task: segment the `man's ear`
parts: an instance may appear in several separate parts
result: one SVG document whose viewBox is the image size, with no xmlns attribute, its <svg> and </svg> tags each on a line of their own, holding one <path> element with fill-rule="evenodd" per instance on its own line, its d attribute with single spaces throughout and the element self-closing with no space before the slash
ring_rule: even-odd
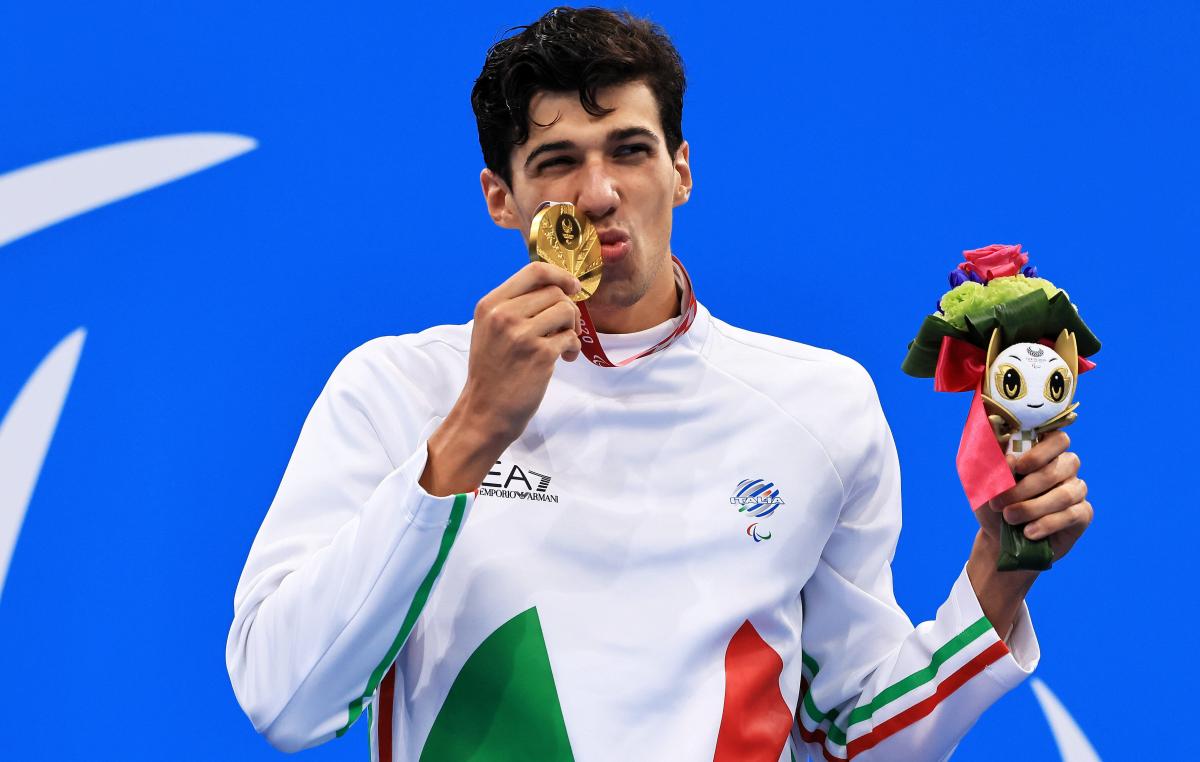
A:
<svg viewBox="0 0 1200 762">
<path fill-rule="evenodd" d="M 507 183 L 490 169 L 484 168 L 480 176 L 481 185 L 490 216 L 498 226 L 508 229 L 518 229 L 523 227 L 517 214 L 512 192 Z"/>
<path fill-rule="evenodd" d="M 690 150 L 688 142 L 684 140 L 676 151 L 673 162 L 673 166 L 677 176 L 673 205 L 677 207 L 687 202 L 690 197 L 693 185 L 693 179 L 690 167 Z"/>
</svg>

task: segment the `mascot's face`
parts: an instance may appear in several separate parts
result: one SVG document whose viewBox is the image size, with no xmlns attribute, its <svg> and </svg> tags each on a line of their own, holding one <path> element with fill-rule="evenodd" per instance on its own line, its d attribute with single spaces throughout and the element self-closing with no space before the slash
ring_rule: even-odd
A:
<svg viewBox="0 0 1200 762">
<path fill-rule="evenodd" d="M 1013 415 L 1020 423 L 1021 429 L 1030 430 L 1054 418 L 1070 404 L 1074 395 L 1075 377 L 1069 363 L 1050 347 L 1033 343 L 1018 343 L 1006 347 L 997 354 L 988 369 L 989 396 Z"/>
</svg>

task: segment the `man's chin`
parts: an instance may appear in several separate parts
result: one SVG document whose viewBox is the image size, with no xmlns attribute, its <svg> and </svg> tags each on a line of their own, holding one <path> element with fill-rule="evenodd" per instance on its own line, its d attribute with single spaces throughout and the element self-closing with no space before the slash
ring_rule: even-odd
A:
<svg viewBox="0 0 1200 762">
<path fill-rule="evenodd" d="M 590 308 L 605 310 L 617 310 L 630 307 L 637 303 L 645 293 L 645 289 L 639 290 L 634 288 L 632 283 L 625 280 L 605 280 L 602 274 L 600 285 L 595 294 L 587 301 Z"/>
</svg>

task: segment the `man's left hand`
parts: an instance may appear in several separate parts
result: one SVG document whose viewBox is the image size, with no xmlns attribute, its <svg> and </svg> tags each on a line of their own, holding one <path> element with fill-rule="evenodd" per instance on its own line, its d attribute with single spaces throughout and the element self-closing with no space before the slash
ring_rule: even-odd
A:
<svg viewBox="0 0 1200 762">
<path fill-rule="evenodd" d="M 1002 518 L 1012 524 L 1025 524 L 1024 535 L 1030 539 L 1048 538 L 1056 561 L 1065 556 L 1093 520 L 1093 507 L 1087 500 L 1087 485 L 1078 476 L 1081 461 L 1076 454 L 1067 450 L 1070 440 L 1063 431 L 1055 431 L 1048 434 L 1032 448 L 1018 459 L 1009 456 L 1010 465 L 1021 479 L 1015 487 L 1003 493 L 975 511 L 978 520 L 989 541 L 998 549 Z"/>
<path fill-rule="evenodd" d="M 997 572 L 996 563 L 999 554 L 1002 519 L 1014 524 L 1026 523 L 1024 533 L 1031 539 L 1048 538 L 1056 562 L 1069 551 L 1091 522 L 1094 510 L 1086 498 L 1087 486 L 1078 476 L 1080 461 L 1078 456 L 1067 450 L 1069 439 L 1065 433 L 1055 430 L 1018 459 L 1010 455 L 1009 464 L 1021 478 L 1017 485 L 974 511 L 982 529 L 977 534 L 967 565 L 967 573 L 983 611 L 1002 638 L 1007 639 L 1024 598 L 1039 573 L 1035 571 Z"/>
</svg>

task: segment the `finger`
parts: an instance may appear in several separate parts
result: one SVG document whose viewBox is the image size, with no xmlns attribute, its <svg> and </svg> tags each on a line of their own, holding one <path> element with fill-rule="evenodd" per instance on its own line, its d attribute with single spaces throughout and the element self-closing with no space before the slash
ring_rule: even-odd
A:
<svg viewBox="0 0 1200 762">
<path fill-rule="evenodd" d="M 1036 472 L 1026 475 L 1012 488 L 998 496 L 994 501 L 1001 508 L 1035 497 L 1048 491 L 1058 484 L 1067 481 L 1078 474 L 1080 463 L 1078 455 L 1073 452 L 1068 451 L 1061 454 L 1048 464 Z"/>
<path fill-rule="evenodd" d="M 572 295 L 580 291 L 581 285 L 575 277 L 565 270 L 545 262 L 537 261 L 524 266 L 492 292 L 493 297 L 500 299 L 511 299 L 546 285 L 558 286 L 566 295 Z"/>
<path fill-rule="evenodd" d="M 564 331 L 547 338 L 553 345 L 559 356 L 566 361 L 571 362 L 575 361 L 578 357 L 581 351 L 581 343 L 579 337 L 572 332 Z"/>
<path fill-rule="evenodd" d="M 1023 498 L 1013 498 L 1016 486 L 996 496 L 989 501 L 988 506 L 992 511 L 999 512 L 1010 503 Z M 1018 456 L 1008 452 L 1005 456 L 1008 467 L 1015 475 Z M 1021 482 L 1017 482 L 1017 486 L 1020 486 Z"/>
<path fill-rule="evenodd" d="M 546 285 L 510 300 L 513 309 L 522 317 L 533 317 L 555 303 L 561 301 L 570 301 L 569 296 L 557 285 Z"/>
<path fill-rule="evenodd" d="M 1024 530 L 1026 537 L 1035 540 L 1069 529 L 1077 536 L 1090 525 L 1094 515 L 1094 509 L 1088 501 L 1082 501 L 1071 506 L 1065 510 L 1049 515 L 1027 525 Z"/>
<path fill-rule="evenodd" d="M 1011 524 L 1020 524 L 1038 519 L 1066 509 L 1085 500 L 1087 495 L 1087 484 L 1082 480 L 1074 476 L 1042 495 L 1004 507 L 1004 518 Z"/>
<path fill-rule="evenodd" d="M 567 300 L 556 302 L 528 320 L 528 326 L 526 330 L 530 336 L 544 337 L 564 331 L 569 332 L 573 337 L 577 311 L 573 302 Z"/>
<path fill-rule="evenodd" d="M 1066 433 L 1061 431 L 1054 431 L 1047 435 L 1036 444 L 1018 460 L 1016 470 L 1017 474 L 1030 474 L 1039 469 L 1067 450 L 1070 440 Z"/>
</svg>

